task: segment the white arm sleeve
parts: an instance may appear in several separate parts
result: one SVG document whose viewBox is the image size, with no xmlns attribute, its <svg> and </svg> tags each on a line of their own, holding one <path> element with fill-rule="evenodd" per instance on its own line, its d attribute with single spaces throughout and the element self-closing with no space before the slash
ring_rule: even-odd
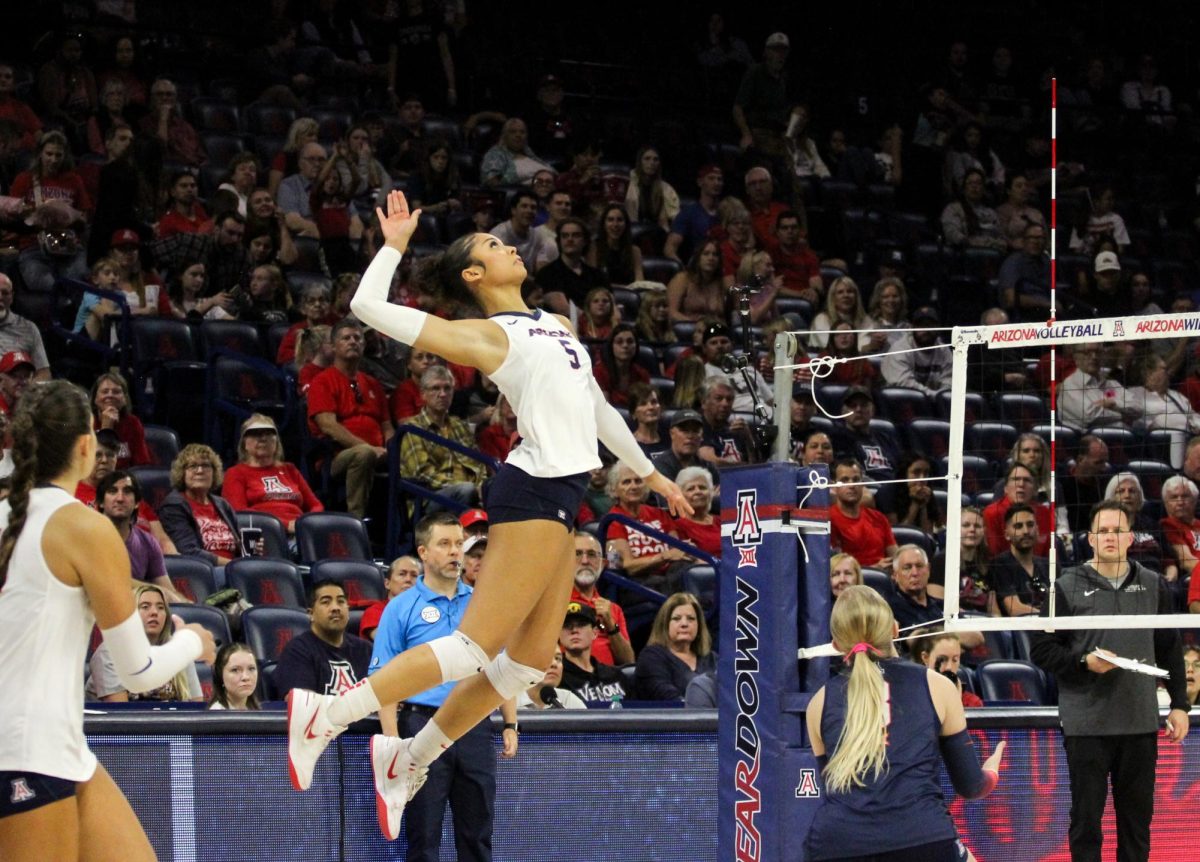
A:
<svg viewBox="0 0 1200 862">
<path fill-rule="evenodd" d="M 401 253 L 391 247 L 385 246 L 379 250 L 363 275 L 350 306 L 351 311 L 363 323 L 397 340 L 410 345 L 415 343 L 424 325 L 427 316 L 426 312 L 391 303 L 388 299 L 393 275 L 402 257 Z"/>
<path fill-rule="evenodd" d="M 652 463 L 642 450 L 624 420 L 614 407 L 608 403 L 594 378 L 590 382 L 590 390 L 593 399 L 598 438 L 617 458 L 642 478 L 649 476 L 655 469 Z"/>
<path fill-rule="evenodd" d="M 181 630 L 166 644 L 151 646 L 146 637 L 140 616 L 136 611 L 114 628 L 102 630 L 103 639 L 122 685 L 130 692 L 138 693 L 150 691 L 167 683 L 178 673 L 200 657 L 203 646 L 200 639 L 193 631 Z"/>
</svg>

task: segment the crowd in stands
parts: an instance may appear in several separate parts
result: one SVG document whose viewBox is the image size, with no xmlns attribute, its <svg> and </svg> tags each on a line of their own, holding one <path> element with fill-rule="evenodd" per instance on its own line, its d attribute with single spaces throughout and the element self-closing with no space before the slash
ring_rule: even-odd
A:
<svg viewBox="0 0 1200 862">
<path fill-rule="evenodd" d="M 206 19 L 216 63 L 155 49 L 166 22 L 144 3 L 104 4 L 84 30 L 47 34 L 38 53 L 0 57 L 0 420 L 6 424 L 27 386 L 62 375 L 91 388 L 103 458 L 78 496 L 110 516 L 128 542 L 149 635 L 170 636 L 159 605 L 187 603 L 162 563 L 183 556 L 216 567 L 218 588 L 245 559 L 316 563 L 301 551 L 300 521 L 328 510 L 363 519 L 376 556 L 408 549 L 414 518 L 442 508 L 476 510 L 489 475 L 518 439 L 513 409 L 485 376 L 399 344 L 347 316 L 359 274 L 379 245 L 374 206 L 394 187 L 422 210 L 421 227 L 392 287 L 392 301 L 453 317 L 470 309 L 432 307 L 425 259 L 468 231 L 490 232 L 516 247 L 530 274 L 524 293 L 531 306 L 567 316 L 589 349 L 596 380 L 660 470 L 681 484 L 696 515 L 672 519 L 633 472 L 603 451 L 580 513 L 576 590 L 565 616 L 560 658 L 526 699 L 544 708 L 544 685 L 595 702 L 629 697 L 683 701 L 693 676 L 711 693 L 713 607 L 701 573 L 720 557 L 720 470 L 769 456 L 762 425 L 788 410 L 792 460 L 829 466 L 832 491 L 833 586 L 867 577 L 913 623 L 939 619 L 945 572 L 945 435 L 951 369 L 946 326 L 1194 311 L 1197 281 L 1195 158 L 1163 159 L 1189 150 L 1199 130 L 1187 88 L 1169 89 L 1151 57 L 1073 56 L 1059 71 L 1059 254 L 1054 294 L 1049 263 L 1048 71 L 998 37 L 948 43 L 923 77 L 899 75 L 900 92 L 872 91 L 854 115 L 804 85 L 799 25 L 748 41 L 708 14 L 689 61 L 710 105 L 679 120 L 649 121 L 583 80 L 569 55 L 522 65 L 506 92 L 483 65 L 485 11 L 467 3 L 292 2 L 234 14 L 240 33 Z M 978 614 L 1037 613 L 1045 596 L 1047 547 L 1058 541 L 1061 561 L 1085 560 L 1089 506 L 1115 496 L 1136 511 L 1134 554 L 1174 584 L 1180 607 L 1200 611 L 1200 522 L 1195 515 L 1200 468 L 1200 359 L 1192 339 L 1079 345 L 1058 355 L 1058 487 L 1049 485 L 1048 357 L 1039 351 L 973 363 L 971 418 L 1001 424 L 1001 445 L 973 459 L 961 533 L 960 603 Z M 309 656 L 346 655 L 355 670 L 333 688 L 362 677 L 350 617 L 365 610 L 368 638 L 385 598 L 413 585 L 418 560 L 400 555 L 369 601 L 333 582 L 308 588 Z M 241 709 L 296 677 L 248 640 L 227 643 L 211 682 L 216 705 Z M 824 359 L 820 374 L 797 368 L 790 404 L 775 403 L 772 337 L 799 331 L 795 363 Z M 486 538 L 465 536 L 464 579 L 486 548 Z M 95 695 L 118 698 L 97 652 Z M 271 531 L 246 527 L 247 512 L 281 528 L 280 550 Z M 383 535 L 391 508 L 401 510 L 399 537 Z M 181 679 L 172 696 L 198 697 L 195 679 Z M 936 665 L 946 648 L 939 640 L 920 653 Z M 626 579 L 601 596 L 604 570 Z"/>
</svg>

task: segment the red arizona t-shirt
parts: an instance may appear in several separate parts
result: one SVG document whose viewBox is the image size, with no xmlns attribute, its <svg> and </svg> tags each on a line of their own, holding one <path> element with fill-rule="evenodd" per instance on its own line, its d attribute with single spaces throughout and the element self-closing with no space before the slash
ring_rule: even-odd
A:
<svg viewBox="0 0 1200 862">
<path fill-rule="evenodd" d="M 236 538 L 230 528 L 220 517 L 213 503 L 201 504 L 185 496 L 198 524 L 202 547 L 207 551 L 219 556 L 232 558 L 238 555 L 239 548 Z"/>
<path fill-rule="evenodd" d="M 323 436 L 313 419 L 317 415 L 324 412 L 333 413 L 341 425 L 364 442 L 373 446 L 383 446 L 382 422 L 388 421 L 388 405 L 382 387 L 376 379 L 361 371 L 356 374 L 357 396 L 349 378 L 335 367 L 329 367 L 314 378 L 308 390 L 308 413 L 310 429 L 315 436 Z"/>
<path fill-rule="evenodd" d="M 221 495 L 238 511 L 250 510 L 274 515 L 287 526 L 305 512 L 323 512 L 323 506 L 296 467 L 289 463 L 261 467 L 240 462 L 225 473 Z"/>
</svg>

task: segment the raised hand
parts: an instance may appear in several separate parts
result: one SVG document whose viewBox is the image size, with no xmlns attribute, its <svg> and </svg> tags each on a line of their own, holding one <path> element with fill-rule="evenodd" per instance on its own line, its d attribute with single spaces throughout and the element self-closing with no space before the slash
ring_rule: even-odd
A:
<svg viewBox="0 0 1200 862">
<path fill-rule="evenodd" d="M 682 492 L 678 485 L 656 470 L 649 476 L 645 480 L 648 487 L 663 498 L 667 503 L 671 516 L 678 517 L 694 514 L 694 510 L 684 497 Z"/>
<path fill-rule="evenodd" d="M 420 208 L 410 213 L 404 193 L 394 189 L 387 195 L 387 212 L 381 207 L 377 209 L 377 220 L 386 245 L 404 252 L 419 223 Z"/>
</svg>

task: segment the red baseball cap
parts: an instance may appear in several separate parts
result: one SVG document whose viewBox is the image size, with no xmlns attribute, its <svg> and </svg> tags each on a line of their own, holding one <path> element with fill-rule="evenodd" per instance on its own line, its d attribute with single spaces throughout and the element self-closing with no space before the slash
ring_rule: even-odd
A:
<svg viewBox="0 0 1200 862">
<path fill-rule="evenodd" d="M 476 509 L 470 509 L 462 513 L 459 520 L 463 529 L 467 529 L 478 523 L 488 524 L 488 520 L 486 512 L 482 509 L 474 508 Z"/>
<path fill-rule="evenodd" d="M 5 354 L 0 358 L 0 373 L 10 373 L 18 367 L 22 365 L 28 365 L 31 369 L 36 368 L 29 354 L 23 351 L 13 351 Z"/>
<path fill-rule="evenodd" d="M 127 228 L 115 231 L 111 238 L 110 247 L 140 247 L 140 238 L 136 231 Z"/>
<path fill-rule="evenodd" d="M 704 178 L 711 174 L 723 174 L 722 170 L 720 166 L 714 163 L 710 163 L 702 166 L 698 171 L 696 177 L 699 180 Z"/>
</svg>

